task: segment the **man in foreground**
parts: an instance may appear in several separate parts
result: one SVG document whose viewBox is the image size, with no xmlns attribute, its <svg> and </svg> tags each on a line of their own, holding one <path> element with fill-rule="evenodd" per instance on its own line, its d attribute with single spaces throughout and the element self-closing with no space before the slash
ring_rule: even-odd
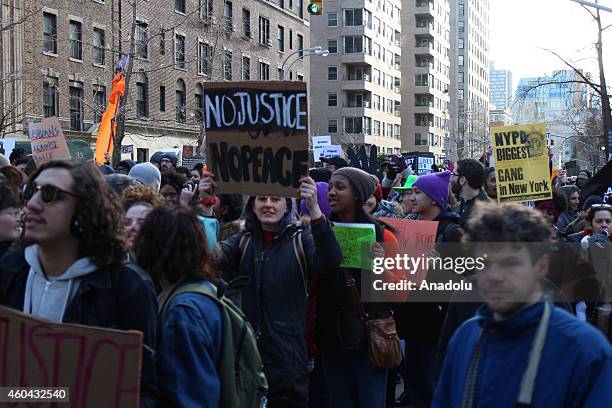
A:
<svg viewBox="0 0 612 408">
<path fill-rule="evenodd" d="M 515 204 L 478 203 L 469 222 L 467 241 L 476 247 L 476 256 L 487 254 L 484 269 L 476 274 L 476 283 L 485 301 L 474 317 L 463 324 L 451 339 L 432 407 L 511 407 L 522 406 L 545 407 L 597 407 L 612 406 L 612 348 L 605 337 L 592 326 L 579 321 L 575 317 L 543 300 L 543 291 L 540 283 L 548 270 L 549 256 L 543 248 L 551 242 L 552 230 L 539 213 Z"/>
</svg>

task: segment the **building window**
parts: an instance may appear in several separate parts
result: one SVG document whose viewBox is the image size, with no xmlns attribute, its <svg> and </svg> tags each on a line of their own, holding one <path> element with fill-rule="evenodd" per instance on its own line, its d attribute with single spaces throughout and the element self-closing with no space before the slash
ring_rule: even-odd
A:
<svg viewBox="0 0 612 408">
<path fill-rule="evenodd" d="M 328 75 L 328 80 L 333 81 L 338 80 L 338 67 L 336 66 L 328 66 L 328 72 L 327 77 Z"/>
<path fill-rule="evenodd" d="M 278 65 L 277 70 L 277 79 L 281 80 L 284 79 L 283 76 L 282 70 L 280 65 L 279 67 Z"/>
<path fill-rule="evenodd" d="M 269 46 L 270 44 L 270 23 L 268 19 L 260 16 L 259 19 L 259 42 L 260 44 Z"/>
<path fill-rule="evenodd" d="M 198 74 L 210 75 L 211 70 L 210 64 L 210 60 L 212 53 L 212 46 L 203 42 L 198 42 Z"/>
<path fill-rule="evenodd" d="M 140 118 L 149 116 L 148 97 L 148 83 L 147 76 L 143 73 L 138 73 L 136 80 L 136 115 Z"/>
<path fill-rule="evenodd" d="M 250 11 L 249 9 L 243 8 L 242 10 L 243 28 L 243 32 L 245 37 L 248 38 L 253 38 L 252 32 L 251 32 Z"/>
<path fill-rule="evenodd" d="M 224 26 L 225 32 L 230 33 L 234 32 L 233 17 L 233 5 L 231 1 L 224 0 L 224 5 L 223 16 L 224 22 Z"/>
<path fill-rule="evenodd" d="M 43 111 L 45 117 L 55 116 L 59 116 L 59 94 L 57 84 L 57 80 L 49 80 L 43 83 Z"/>
<path fill-rule="evenodd" d="M 159 36 L 160 38 L 159 47 L 159 51 L 160 55 L 165 55 L 166 51 L 166 32 L 163 27 L 160 28 L 160 32 Z"/>
<path fill-rule="evenodd" d="M 97 28 L 93 28 L 93 64 L 104 65 L 105 63 L 105 34 L 104 30 Z"/>
<path fill-rule="evenodd" d="M 304 81 L 304 77 L 303 74 L 298 73 L 296 77 L 297 81 L 303 82 Z"/>
<path fill-rule="evenodd" d="M 304 11 L 303 4 L 303 0 L 297 0 L 298 10 L 298 17 L 299 17 L 303 19 L 304 17 Z"/>
<path fill-rule="evenodd" d="M 283 52 L 285 51 L 285 38 L 284 40 L 285 35 L 284 34 L 285 30 L 283 26 L 279 25 L 278 25 L 277 29 L 278 51 Z"/>
<path fill-rule="evenodd" d="M 344 118 L 344 133 L 351 134 L 359 134 L 363 133 L 363 118 L 361 117 L 346 117 L 348 118 Z"/>
<path fill-rule="evenodd" d="M 464 89 L 459 89 L 457 90 L 458 94 L 458 98 L 459 100 L 463 100 L 464 98 Z"/>
<path fill-rule="evenodd" d="M 464 49 L 464 38 L 458 38 L 458 48 L 460 49 Z"/>
<path fill-rule="evenodd" d="M 458 21 L 458 32 L 465 32 L 465 22 L 463 21 Z"/>
<path fill-rule="evenodd" d="M 263 81 L 265 81 L 269 80 L 270 76 L 270 66 L 267 62 L 260 61 L 259 64 L 259 79 Z"/>
<path fill-rule="evenodd" d="M 200 0 L 199 5 L 200 19 L 206 22 L 210 22 L 213 15 L 213 0 Z"/>
<path fill-rule="evenodd" d="M 106 88 L 103 86 L 97 86 L 93 91 L 93 105 L 94 109 L 93 118 L 94 123 L 99 123 L 106 108 Z"/>
<path fill-rule="evenodd" d="M 182 79 L 178 79 L 176 85 L 175 97 L 176 113 L 175 117 L 177 122 L 182 123 L 186 123 L 186 109 L 185 111 L 186 103 L 186 90 L 184 81 Z"/>
<path fill-rule="evenodd" d="M 70 21 L 69 25 L 70 51 L 70 58 L 78 60 L 82 60 L 82 23 L 75 21 Z"/>
<path fill-rule="evenodd" d="M 144 22 L 137 22 L 136 31 L 136 56 L 143 59 L 148 59 L 148 24 Z"/>
<path fill-rule="evenodd" d="M 70 119 L 70 130 L 79 131 L 83 131 L 84 106 L 83 101 L 83 91 L 82 86 L 69 86 L 69 97 Z"/>
<path fill-rule="evenodd" d="M 175 35 L 175 53 L 174 51 L 175 57 L 175 63 L 179 68 L 184 69 L 186 68 L 185 47 L 185 36 L 177 33 Z"/>
<path fill-rule="evenodd" d="M 424 136 L 420 133 L 415 133 L 415 142 L 414 142 L 416 146 L 426 146 L 428 143 L 427 136 Z"/>
<path fill-rule="evenodd" d="M 344 26 L 359 26 L 363 25 L 364 20 L 363 19 L 363 9 L 345 9 L 344 12 L 344 23 L 343 21 Z"/>
<path fill-rule="evenodd" d="M 43 15 L 43 51 L 50 53 L 57 54 L 57 16 L 54 14 L 44 12 Z"/>
<path fill-rule="evenodd" d="M 330 54 L 336 54 L 337 52 L 337 40 L 328 40 L 328 46 L 327 48 Z"/>
<path fill-rule="evenodd" d="M 337 13 L 328 13 L 328 26 L 331 27 L 336 27 L 338 26 L 338 22 Z"/>
<path fill-rule="evenodd" d="M 228 50 L 225 50 L 223 56 L 223 79 L 229 81 L 233 80 L 232 79 L 232 59 L 233 55 L 232 51 Z"/>
<path fill-rule="evenodd" d="M 338 106 L 338 97 L 336 93 L 329 93 L 328 96 L 328 106 L 330 107 L 334 107 Z"/>
<path fill-rule="evenodd" d="M 166 110 L 166 103 L 165 86 L 160 86 L 159 89 L 159 108 L 160 112 L 165 112 Z"/>
<path fill-rule="evenodd" d="M 285 8 L 284 4 L 284 0 L 278 0 L 278 3 L 279 7 L 284 9 Z"/>
<path fill-rule="evenodd" d="M 465 4 L 458 4 L 458 15 L 463 15 L 465 14 L 464 5 Z"/>
<path fill-rule="evenodd" d="M 458 58 L 458 66 L 464 66 L 464 57 L 463 55 L 459 55 Z"/>
<path fill-rule="evenodd" d="M 344 53 L 356 53 L 363 52 L 363 36 L 343 36 L 344 44 Z"/>
<path fill-rule="evenodd" d="M 333 134 L 337 134 L 338 132 L 338 120 L 336 119 L 332 119 L 328 120 L 328 133 Z"/>
<path fill-rule="evenodd" d="M 303 36 L 301 34 L 297 34 L 297 50 L 303 50 L 304 46 Z M 303 56 L 303 54 L 301 51 L 299 54 L 300 58 L 304 57 Z"/>
<path fill-rule="evenodd" d="M 242 74 L 242 80 L 250 80 L 250 57 L 248 56 L 243 55 L 242 58 L 242 70 L 241 68 Z"/>
<path fill-rule="evenodd" d="M 289 49 L 292 50 L 293 48 L 293 32 L 290 28 L 289 33 Z"/>
<path fill-rule="evenodd" d="M 186 0 L 175 0 L 175 9 L 176 11 L 184 14 L 185 12 L 186 14 Z"/>
<path fill-rule="evenodd" d="M 201 124 L 203 123 L 203 114 L 204 110 L 203 101 L 203 88 L 201 84 L 197 84 L 196 86 L 194 98 L 194 118 L 196 123 Z"/>
</svg>

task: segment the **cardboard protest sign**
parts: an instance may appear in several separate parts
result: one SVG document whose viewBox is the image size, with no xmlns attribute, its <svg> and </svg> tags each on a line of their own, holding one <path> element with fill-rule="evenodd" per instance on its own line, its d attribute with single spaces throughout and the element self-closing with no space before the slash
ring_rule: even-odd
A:
<svg viewBox="0 0 612 408">
<path fill-rule="evenodd" d="M 552 190 L 549 167 L 548 150 L 546 143 L 546 129 L 544 124 L 527 124 L 491 128 L 496 168 L 497 196 L 500 202 L 538 201 L 552 198 Z"/>
<path fill-rule="evenodd" d="M 323 156 L 323 157 L 327 158 L 336 157 L 342 157 L 343 153 L 341 145 L 330 145 L 324 147 Z"/>
<path fill-rule="evenodd" d="M 53 160 L 70 160 L 71 156 L 63 133 L 59 121 L 56 117 L 48 117 L 36 123 L 32 122 L 29 123 L 29 133 L 32 149 L 32 156 L 37 166 Z"/>
<path fill-rule="evenodd" d="M 313 156 L 315 162 L 320 162 L 320 157 L 324 155 L 325 147 L 331 145 L 331 136 L 312 136 Z"/>
<path fill-rule="evenodd" d="M 382 217 L 380 219 L 395 229 L 394 233 L 399 243 L 400 254 L 405 254 L 411 257 L 418 258 L 436 248 L 436 238 L 438 225 L 438 221 L 432 221 L 412 220 Z M 418 284 L 427 277 L 427 269 L 425 264 L 424 267 L 418 269 L 413 275 L 411 279 Z"/>
<path fill-rule="evenodd" d="M 306 83 L 277 81 L 269 82 L 248 82 L 234 82 L 206 83 L 204 91 L 204 116 L 207 134 L 207 161 L 210 171 L 215 174 L 220 193 L 232 193 L 252 195 L 261 194 L 283 196 L 296 196 L 301 176 L 306 175 L 309 167 L 307 99 Z"/>
<path fill-rule="evenodd" d="M 142 333 L 134 331 L 126 332 L 69 324 L 58 324 L 32 317 L 11 309 L 0 307 L 0 387 L 68 387 L 70 404 L 65 406 L 76 407 L 137 407 L 139 402 L 142 340 Z"/>
<path fill-rule="evenodd" d="M 343 259 L 340 266 L 346 268 L 371 269 L 371 259 L 364 259 L 364 243 L 368 247 L 376 241 L 376 236 L 374 224 L 342 223 L 337 222 L 333 224 L 333 229 L 343 254 Z M 370 253 L 369 250 L 365 252 Z"/>
</svg>

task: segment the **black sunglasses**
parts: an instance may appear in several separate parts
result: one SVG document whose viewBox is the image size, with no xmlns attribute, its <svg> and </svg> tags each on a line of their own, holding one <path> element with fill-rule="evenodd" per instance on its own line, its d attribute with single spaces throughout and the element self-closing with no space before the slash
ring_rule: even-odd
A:
<svg viewBox="0 0 612 408">
<path fill-rule="evenodd" d="M 24 201 L 29 201 L 39 190 L 41 193 L 41 199 L 43 203 L 48 204 L 53 203 L 57 199 L 60 194 L 65 194 L 73 197 L 80 198 L 80 196 L 74 194 L 61 189 L 52 185 L 39 186 L 35 183 L 28 183 L 23 189 L 22 193 L 22 197 Z"/>
</svg>

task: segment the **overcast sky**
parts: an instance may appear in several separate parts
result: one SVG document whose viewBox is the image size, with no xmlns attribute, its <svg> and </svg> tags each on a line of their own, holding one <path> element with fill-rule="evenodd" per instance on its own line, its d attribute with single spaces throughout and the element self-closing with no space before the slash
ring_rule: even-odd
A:
<svg viewBox="0 0 612 408">
<path fill-rule="evenodd" d="M 579 5 L 569 0 L 491 0 L 490 32 L 491 50 L 491 60 L 495 62 L 496 69 L 511 69 L 515 88 L 520 78 L 550 74 L 554 70 L 563 68 L 563 63 L 554 56 L 539 48 L 549 48 L 574 61 L 581 67 L 597 75 L 594 43 L 596 39 L 596 24 L 589 13 Z M 604 64 L 608 86 L 612 85 L 612 26 L 604 32 Z M 604 26 L 612 24 L 612 13 L 601 11 Z M 612 0 L 600 0 L 601 4 L 612 8 Z"/>
</svg>

